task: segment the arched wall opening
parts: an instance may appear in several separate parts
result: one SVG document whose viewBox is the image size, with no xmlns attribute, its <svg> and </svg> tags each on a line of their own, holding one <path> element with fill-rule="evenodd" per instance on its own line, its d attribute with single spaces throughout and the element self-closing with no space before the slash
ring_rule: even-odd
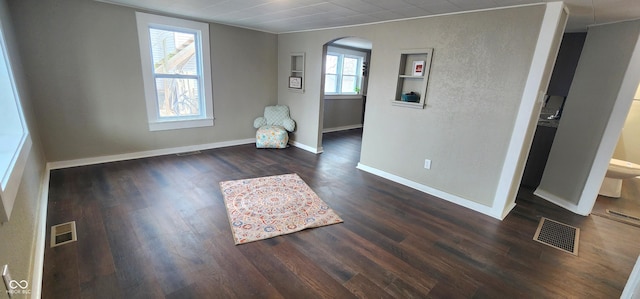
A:
<svg viewBox="0 0 640 299">
<path fill-rule="evenodd" d="M 368 85 L 368 66 L 370 65 L 372 42 L 364 38 L 347 36 L 335 39 L 323 44 L 322 57 L 320 99 L 320 123 L 318 135 L 319 145 L 322 146 L 322 137 L 324 133 L 335 132 L 363 128 L 366 109 L 366 100 Z"/>
</svg>

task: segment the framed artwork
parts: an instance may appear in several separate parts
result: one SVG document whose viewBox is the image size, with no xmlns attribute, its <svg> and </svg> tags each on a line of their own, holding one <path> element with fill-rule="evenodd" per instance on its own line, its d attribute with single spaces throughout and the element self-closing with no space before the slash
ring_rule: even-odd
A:
<svg viewBox="0 0 640 299">
<path fill-rule="evenodd" d="M 300 89 L 302 89 L 302 77 L 294 76 L 290 76 L 289 79 L 289 88 Z"/>
<path fill-rule="evenodd" d="M 413 61 L 413 76 L 423 76 L 424 74 L 425 65 L 425 61 Z"/>
</svg>

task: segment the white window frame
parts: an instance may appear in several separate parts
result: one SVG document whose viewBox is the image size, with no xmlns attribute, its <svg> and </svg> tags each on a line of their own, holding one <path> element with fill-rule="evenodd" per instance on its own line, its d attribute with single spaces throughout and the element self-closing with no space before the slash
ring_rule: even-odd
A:
<svg viewBox="0 0 640 299">
<path fill-rule="evenodd" d="M 338 56 L 337 69 L 337 74 L 331 74 L 327 73 L 324 75 L 336 75 L 336 92 L 325 92 L 325 95 L 362 95 L 362 83 L 363 79 L 362 72 L 362 67 L 365 57 L 363 56 L 341 53 L 330 51 L 332 52 L 327 52 L 327 56 Z M 356 84 L 361 90 L 357 92 L 342 92 L 342 84 L 344 76 L 353 76 L 351 75 L 344 75 L 343 72 L 344 62 L 344 58 L 353 58 L 358 60 L 358 64 L 356 67 L 359 71 L 356 76 Z"/>
<path fill-rule="evenodd" d="M 213 98 L 211 74 L 209 30 L 208 24 L 200 22 L 136 12 L 136 17 L 141 59 L 145 97 L 149 127 L 149 131 L 154 131 L 180 129 L 213 126 Z M 153 64 L 153 60 L 151 55 L 150 28 L 174 31 L 182 31 L 196 34 L 197 59 L 199 74 L 199 87 L 201 103 L 201 114 L 197 116 L 181 116 L 169 118 L 159 116 L 159 110 L 156 92 Z"/>
<path fill-rule="evenodd" d="M 9 221 L 13 208 L 22 177 L 32 145 L 31 137 L 25 121 L 20 99 L 19 93 L 16 87 L 15 80 L 9 55 L 7 49 L 4 32 L 0 22 L 0 55 L 6 69 L 8 79 L 13 97 L 2 97 L 0 101 L 10 101 L 9 106 L 15 104 L 15 108 L 2 113 L 15 113 L 20 122 L 20 128 L 9 134 L 4 134 L 0 135 L 0 159 L 4 160 L 2 164 L 7 166 L 0 169 L 0 222 L 5 222 Z M 13 127 L 14 124 L 6 124 L 1 121 L 7 118 L 1 117 L 0 118 L 0 125 Z M 8 146 L 10 144 L 15 146 Z"/>
</svg>

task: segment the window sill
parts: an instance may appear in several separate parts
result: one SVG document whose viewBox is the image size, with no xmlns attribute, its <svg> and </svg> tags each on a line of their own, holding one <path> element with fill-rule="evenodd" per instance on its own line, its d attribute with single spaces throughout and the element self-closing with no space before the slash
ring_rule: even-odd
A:
<svg viewBox="0 0 640 299">
<path fill-rule="evenodd" d="M 6 155 L 7 159 L 9 159 L 8 166 L 4 171 L 4 175 L 2 178 L 0 193 L 0 200 L 2 204 L 0 206 L 0 222 L 3 223 L 9 221 L 10 217 L 15 201 L 17 194 L 31 149 L 32 145 L 32 141 L 30 136 L 28 133 L 20 142 L 20 144 L 13 155 Z"/>
<path fill-rule="evenodd" d="M 214 124 L 214 118 L 205 118 L 203 119 L 176 120 L 167 121 L 163 121 L 153 122 L 149 123 L 149 131 L 158 131 L 169 130 L 184 129 L 202 127 L 212 127 Z"/>
<path fill-rule="evenodd" d="M 363 96 L 362 94 L 356 94 L 350 95 L 346 94 L 342 95 L 336 95 L 338 94 L 333 95 L 329 94 L 330 95 L 325 94 L 325 100 L 360 100 L 364 97 Z"/>
</svg>

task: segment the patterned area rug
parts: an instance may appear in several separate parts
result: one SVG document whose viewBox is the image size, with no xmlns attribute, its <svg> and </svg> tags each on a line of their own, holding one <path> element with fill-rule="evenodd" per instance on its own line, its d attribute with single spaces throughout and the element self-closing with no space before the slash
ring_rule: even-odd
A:
<svg viewBox="0 0 640 299">
<path fill-rule="evenodd" d="M 282 175 L 240 180 L 219 182 L 223 194 L 231 227 L 236 245 L 296 232 L 309 228 L 313 228 L 343 222 L 341 218 L 323 201 L 315 193 L 297 174 L 287 174 Z"/>
</svg>

